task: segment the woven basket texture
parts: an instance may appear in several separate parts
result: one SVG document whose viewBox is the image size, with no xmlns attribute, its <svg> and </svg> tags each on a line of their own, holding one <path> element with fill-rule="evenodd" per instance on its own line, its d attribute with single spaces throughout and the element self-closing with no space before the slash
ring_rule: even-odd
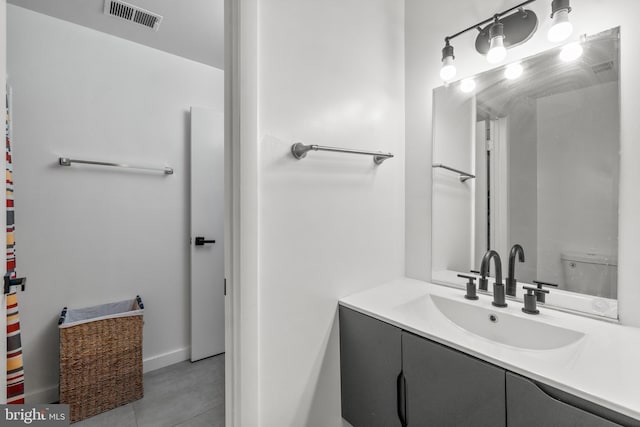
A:
<svg viewBox="0 0 640 427">
<path fill-rule="evenodd" d="M 143 397 L 142 348 L 143 315 L 104 319 L 60 329 L 60 403 L 70 404 L 70 421 L 75 422 L 139 399 Z"/>
</svg>

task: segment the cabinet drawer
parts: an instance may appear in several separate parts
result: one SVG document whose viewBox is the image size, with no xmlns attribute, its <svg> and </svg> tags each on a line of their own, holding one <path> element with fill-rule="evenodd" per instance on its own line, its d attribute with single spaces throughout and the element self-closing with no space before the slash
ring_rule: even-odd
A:
<svg viewBox="0 0 640 427">
<path fill-rule="evenodd" d="M 512 427 L 537 427 L 542 426 L 555 427 L 607 427 L 624 426 L 635 427 L 640 426 L 639 422 L 584 400 L 560 391 L 548 386 L 539 385 L 531 380 L 509 372 L 506 374 L 507 394 L 507 426 Z"/>
</svg>

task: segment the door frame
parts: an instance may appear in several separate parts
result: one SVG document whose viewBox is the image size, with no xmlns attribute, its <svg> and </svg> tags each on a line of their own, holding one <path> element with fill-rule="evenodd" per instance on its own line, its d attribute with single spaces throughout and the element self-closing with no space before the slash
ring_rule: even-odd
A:
<svg viewBox="0 0 640 427">
<path fill-rule="evenodd" d="M 505 254 L 509 253 L 509 187 L 509 151 L 507 137 L 508 118 L 498 118 L 490 120 L 491 168 L 491 225 L 492 249 Z"/>
<path fill-rule="evenodd" d="M 259 316 L 258 281 L 259 211 L 258 80 L 258 0 L 225 0 L 225 271 L 227 295 L 225 302 L 225 400 L 226 426 L 259 426 Z"/>
</svg>

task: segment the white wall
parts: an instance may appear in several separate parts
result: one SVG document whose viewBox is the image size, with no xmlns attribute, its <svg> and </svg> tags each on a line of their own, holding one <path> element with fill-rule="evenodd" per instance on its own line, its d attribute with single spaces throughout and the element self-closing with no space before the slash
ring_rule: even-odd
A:
<svg viewBox="0 0 640 427">
<path fill-rule="evenodd" d="M 617 258 L 618 242 L 618 207 L 619 113 L 618 109 L 619 87 L 616 81 L 537 99 L 538 130 L 537 159 L 538 171 L 537 186 L 538 190 L 537 203 L 538 227 L 537 232 L 538 264 L 545 269 L 538 268 L 541 280 L 559 284 L 561 288 L 565 287 L 562 271 L 561 254 L 568 251 L 585 254 L 594 253 Z M 607 297 L 615 297 L 615 291 L 603 288 L 597 295 Z M 571 174 L 565 173 L 567 164 L 573 165 Z M 577 111 L 575 105 L 581 106 Z"/>
<path fill-rule="evenodd" d="M 256 69 L 257 104 L 251 104 L 251 73 L 240 73 L 241 132 L 257 126 L 258 136 L 252 142 L 241 135 L 240 156 L 248 163 L 258 154 L 258 234 L 252 237 L 258 245 L 258 282 L 253 281 L 253 260 L 246 258 L 248 279 L 242 278 L 241 292 L 251 297 L 257 289 L 259 306 L 243 308 L 257 313 L 259 326 L 258 377 L 252 382 L 258 386 L 259 424 L 265 426 L 341 426 L 337 302 L 340 297 L 371 287 L 404 274 L 404 109 L 403 2 L 399 0 L 263 0 L 257 10 L 257 60 Z M 290 145 L 295 142 L 393 152 L 396 157 L 376 167 L 371 157 L 312 151 L 305 160 L 295 160 L 290 153 Z M 240 14 L 240 43 L 250 40 L 256 27 L 244 27 L 254 16 Z M 252 193 L 252 170 L 243 170 L 248 183 L 240 202 L 250 207 L 256 199 L 244 197 Z M 253 227 L 253 218 L 249 213 L 240 219 L 241 226 Z M 240 10 L 253 10 L 254 0 L 240 3 Z M 250 44 L 240 46 L 240 61 L 244 49 L 252 50 Z M 246 232 L 241 243 L 248 244 Z M 251 360 L 245 362 L 251 373 Z"/>
<path fill-rule="evenodd" d="M 144 339 L 145 370 L 186 359 L 189 344 L 188 219 L 188 174 L 189 108 L 193 105 L 223 109 L 223 71 L 14 6 L 9 6 L 8 70 L 14 94 L 14 136 L 17 260 L 18 273 L 28 277 L 28 291 L 20 295 L 27 392 L 33 401 L 52 400 L 57 392 L 57 316 L 63 306 L 77 308 L 141 295 L 146 305 Z M 56 165 L 59 156 L 157 166 L 170 165 L 176 169 L 173 176 L 74 165 L 66 169 Z"/>
<path fill-rule="evenodd" d="M 509 163 L 508 200 L 508 211 L 509 215 L 508 226 L 509 247 L 517 243 L 523 247 L 525 254 L 525 263 L 518 262 L 515 272 L 517 280 L 531 284 L 533 280 L 546 280 L 542 277 L 537 275 L 538 255 L 536 249 L 538 245 L 537 239 L 538 205 L 537 124 L 537 104 L 534 99 L 526 98 L 521 98 L 512 107 L 507 118 L 507 138 Z"/>
<path fill-rule="evenodd" d="M 430 229 L 431 185 L 430 169 L 431 159 L 431 89 L 441 85 L 439 74 L 443 38 L 511 6 L 512 2 L 504 0 L 452 0 L 445 3 L 426 2 L 422 0 L 406 0 L 406 109 L 407 121 L 406 206 L 407 276 L 428 280 L 431 275 Z M 633 0 L 583 0 L 574 4 L 571 17 L 574 27 L 574 38 L 583 33 L 590 34 L 621 25 L 621 157 L 619 236 L 619 312 L 621 321 L 626 324 L 640 326 L 640 312 L 636 309 L 640 301 L 640 289 L 637 285 L 635 266 L 637 255 L 637 243 L 640 239 L 640 200 L 635 196 L 640 182 L 640 170 L 635 164 L 640 156 L 640 144 L 635 143 L 640 137 L 640 121 L 636 118 L 640 107 L 640 82 L 636 79 L 640 72 L 640 59 L 634 42 L 640 38 L 640 28 L 635 20 L 640 13 L 640 3 Z M 484 58 L 474 51 L 474 31 L 453 40 L 459 77 L 473 75 L 491 68 Z M 509 60 L 530 56 L 553 46 L 546 39 L 546 32 L 549 27 L 550 2 L 536 2 L 529 5 L 542 20 L 536 33 L 530 41 L 509 51 Z"/>
</svg>

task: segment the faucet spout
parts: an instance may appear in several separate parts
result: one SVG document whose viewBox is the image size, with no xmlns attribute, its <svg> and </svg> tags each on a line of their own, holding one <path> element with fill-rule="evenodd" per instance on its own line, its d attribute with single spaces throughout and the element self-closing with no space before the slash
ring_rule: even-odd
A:
<svg viewBox="0 0 640 427">
<path fill-rule="evenodd" d="M 524 251 L 521 245 L 518 244 L 514 244 L 511 249 L 509 258 L 508 273 L 509 278 L 515 278 L 515 259 L 518 255 L 518 262 L 525 262 L 525 258 Z"/>
<path fill-rule="evenodd" d="M 516 296 L 517 282 L 515 276 L 515 269 L 516 255 L 521 263 L 525 261 L 524 251 L 521 245 L 517 244 L 514 244 L 511 249 L 509 257 L 508 274 L 507 278 L 505 279 L 506 287 L 506 295 L 512 296 Z"/>
<path fill-rule="evenodd" d="M 494 250 L 488 250 L 483 257 L 480 271 L 482 276 L 487 276 L 488 274 L 491 259 L 494 259 L 495 264 L 496 278 L 495 284 L 502 285 L 502 279 L 501 260 L 499 254 Z"/>
<path fill-rule="evenodd" d="M 493 286 L 493 298 L 492 305 L 499 307 L 506 307 L 507 305 L 505 298 L 505 287 L 502 281 L 501 259 L 498 253 L 494 250 L 488 250 L 485 254 L 482 260 L 480 273 L 484 276 L 487 276 L 491 259 L 493 259 L 495 264 L 495 274 L 496 280 Z"/>
</svg>

